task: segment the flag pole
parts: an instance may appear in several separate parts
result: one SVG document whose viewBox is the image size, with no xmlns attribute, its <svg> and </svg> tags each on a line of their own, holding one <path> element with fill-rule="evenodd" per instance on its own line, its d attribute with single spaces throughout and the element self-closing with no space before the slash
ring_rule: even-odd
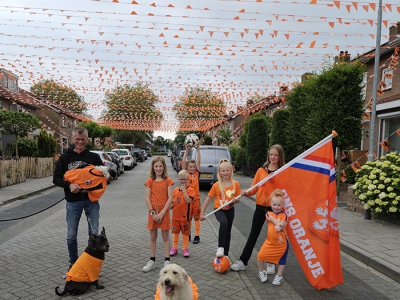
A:
<svg viewBox="0 0 400 300">
<path fill-rule="evenodd" d="M 260 181 L 256 184 L 246 190 L 246 193 L 261 185 L 289 167 L 299 160 L 307 156 L 308 155 L 320 146 L 320 145 L 337 136 L 337 132 L 333 130 L 331 134 L 310 148 L 299 155 L 283 166 L 274 172 L 269 176 L 268 176 Z M 206 215 L 205 218 L 206 218 L 230 204 L 235 200 L 239 199 L 242 196 L 241 195 L 237 196 L 233 199 Z"/>
</svg>

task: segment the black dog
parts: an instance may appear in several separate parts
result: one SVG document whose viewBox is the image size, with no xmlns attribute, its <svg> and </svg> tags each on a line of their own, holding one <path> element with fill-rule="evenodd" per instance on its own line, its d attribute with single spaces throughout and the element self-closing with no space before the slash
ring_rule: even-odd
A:
<svg viewBox="0 0 400 300">
<path fill-rule="evenodd" d="M 68 293 L 71 295 L 77 295 L 82 294 L 88 290 L 91 285 L 95 285 L 97 289 L 102 289 L 105 287 L 98 283 L 98 279 L 105 256 L 105 252 L 109 252 L 109 244 L 106 236 L 104 226 L 100 235 L 89 234 L 90 238 L 90 242 L 88 246 L 72 267 L 67 273 L 66 283 L 63 291 L 60 291 L 58 285 L 55 289 L 55 293 L 60 296 L 62 296 Z"/>
</svg>

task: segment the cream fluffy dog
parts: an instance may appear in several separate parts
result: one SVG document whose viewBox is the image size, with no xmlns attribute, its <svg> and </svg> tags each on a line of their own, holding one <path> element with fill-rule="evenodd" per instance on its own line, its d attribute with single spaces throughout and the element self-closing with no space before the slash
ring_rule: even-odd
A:
<svg viewBox="0 0 400 300">
<path fill-rule="evenodd" d="M 155 297 L 156 300 L 194 300 L 198 299 L 197 287 L 192 281 L 185 269 L 176 264 L 170 264 L 161 269 Z"/>
</svg>

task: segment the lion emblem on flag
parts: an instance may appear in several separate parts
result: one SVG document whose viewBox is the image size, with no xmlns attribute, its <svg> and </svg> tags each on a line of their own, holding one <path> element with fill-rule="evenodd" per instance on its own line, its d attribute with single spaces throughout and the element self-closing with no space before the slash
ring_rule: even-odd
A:
<svg viewBox="0 0 400 300">
<path fill-rule="evenodd" d="M 329 240 L 329 234 L 339 234 L 339 227 L 337 206 L 333 207 L 330 211 L 328 205 L 328 200 L 324 200 L 316 203 L 312 208 L 311 219 L 310 218 L 311 226 L 311 230 L 323 239 L 325 240 Z"/>
</svg>

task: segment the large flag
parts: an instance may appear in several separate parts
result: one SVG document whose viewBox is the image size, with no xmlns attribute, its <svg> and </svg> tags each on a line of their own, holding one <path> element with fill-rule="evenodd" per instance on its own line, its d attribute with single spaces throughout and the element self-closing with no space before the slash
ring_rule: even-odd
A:
<svg viewBox="0 0 400 300">
<path fill-rule="evenodd" d="M 281 188 L 285 193 L 284 209 L 288 216 L 288 222 L 287 229 L 291 246 L 310 284 L 318 289 L 331 288 L 344 282 L 340 256 L 340 248 L 335 176 L 334 159 L 332 144 L 332 135 L 331 135 L 281 168 L 266 180 L 260 187 L 270 194 L 274 188 Z"/>
</svg>

